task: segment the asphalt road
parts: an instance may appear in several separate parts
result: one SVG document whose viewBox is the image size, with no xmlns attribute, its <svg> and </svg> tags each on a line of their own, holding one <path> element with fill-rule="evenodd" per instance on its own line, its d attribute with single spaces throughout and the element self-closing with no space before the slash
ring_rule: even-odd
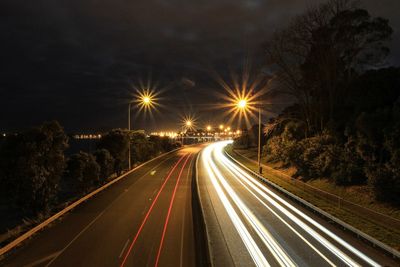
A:
<svg viewBox="0 0 400 267">
<path fill-rule="evenodd" d="M 196 247 L 193 227 L 191 182 L 192 178 L 192 167 L 195 161 L 195 156 L 201 147 L 188 147 L 160 158 L 140 168 L 75 209 L 53 225 L 45 229 L 8 256 L 0 265 L 5 266 L 173 266 L 195 266 L 196 262 L 195 253 Z"/>
<path fill-rule="evenodd" d="M 200 194 L 211 252 L 211 260 L 215 266 L 348 266 L 398 266 L 398 262 L 358 240 L 353 236 L 330 224 L 255 179 L 225 156 L 222 151 L 227 142 L 213 143 L 203 151 L 198 162 L 198 181 Z"/>
</svg>

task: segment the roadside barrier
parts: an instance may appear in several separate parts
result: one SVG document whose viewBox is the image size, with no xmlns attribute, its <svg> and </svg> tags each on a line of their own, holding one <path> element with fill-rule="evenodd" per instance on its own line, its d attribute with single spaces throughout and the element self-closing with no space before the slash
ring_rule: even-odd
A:
<svg viewBox="0 0 400 267">
<path fill-rule="evenodd" d="M 370 243 L 373 247 L 377 247 L 392 256 L 393 258 L 400 259 L 400 252 L 363 232 L 337 218 L 317 207 L 281 187 L 265 178 L 256 172 L 250 169 L 230 155 L 230 154 L 225 151 L 223 152 L 233 161 L 240 166 L 245 170 L 250 173 L 256 177 L 260 180 L 269 185 L 278 191 L 282 193 L 291 199 L 302 205 L 310 210 L 331 221 L 342 227 L 343 229 L 353 233 L 359 238 Z"/>
</svg>

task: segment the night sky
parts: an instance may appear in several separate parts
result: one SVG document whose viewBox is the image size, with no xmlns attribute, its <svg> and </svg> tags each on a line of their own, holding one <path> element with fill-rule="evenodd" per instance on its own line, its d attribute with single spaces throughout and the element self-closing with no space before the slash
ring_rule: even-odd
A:
<svg viewBox="0 0 400 267">
<path fill-rule="evenodd" d="M 210 106 L 219 102 L 215 91 L 223 91 L 213 80 L 211 73 L 215 71 L 223 75 L 230 69 L 239 69 L 245 58 L 251 58 L 255 65 L 263 62 L 262 46 L 273 32 L 284 27 L 295 14 L 299 14 L 308 6 L 322 1 L 314 0 L 152 0 L 139 1 L 131 0 L 39 0 L 32 1 L 11 0 L 2 0 L 0 4 L 0 25 L 1 31 L 0 54 L 0 131 L 15 131 L 53 119 L 58 119 L 68 132 L 90 132 L 106 130 L 117 127 L 126 127 L 127 105 L 135 84 L 149 80 L 163 90 L 160 101 L 164 106 L 151 118 L 143 114 L 134 119 L 135 128 L 168 130 L 178 129 L 181 115 L 194 113 L 201 122 L 219 123 L 222 119 L 222 111 L 210 110 Z M 391 45 L 392 51 L 389 62 L 395 65 L 400 64 L 400 0 L 368 0 L 360 2 L 373 16 L 387 17 L 395 31 Z"/>
</svg>

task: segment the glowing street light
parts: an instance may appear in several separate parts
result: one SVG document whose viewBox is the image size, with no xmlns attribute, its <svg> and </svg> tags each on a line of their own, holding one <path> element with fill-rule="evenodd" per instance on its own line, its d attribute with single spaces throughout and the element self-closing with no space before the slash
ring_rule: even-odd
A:
<svg viewBox="0 0 400 267">
<path fill-rule="evenodd" d="M 184 133 L 186 130 L 186 134 L 188 130 L 194 130 L 196 127 L 196 117 L 195 117 L 191 115 L 187 115 L 183 117 L 182 116 L 181 127 L 181 131 L 182 145 L 184 145 Z"/>
<path fill-rule="evenodd" d="M 209 133 L 211 130 L 211 126 L 209 124 L 206 128 Z"/>
<path fill-rule="evenodd" d="M 222 123 L 220 126 L 219 124 L 219 129 L 222 130 L 224 129 L 224 125 Z"/>
<path fill-rule="evenodd" d="M 149 96 L 144 96 L 142 99 L 143 106 L 144 105 L 150 105 L 152 101 L 151 97 Z"/>
<path fill-rule="evenodd" d="M 246 109 L 247 107 L 248 102 L 247 99 L 239 99 L 237 103 L 237 108 L 238 108 L 242 110 Z"/>
<path fill-rule="evenodd" d="M 221 77 L 216 77 L 218 82 L 225 90 L 227 94 L 222 94 L 221 97 L 226 100 L 226 103 L 221 105 L 224 107 L 229 108 L 228 113 L 232 113 L 234 119 L 237 115 L 239 118 L 239 126 L 243 117 L 248 125 L 250 124 L 249 117 L 257 118 L 254 113 L 258 112 L 259 131 L 258 136 L 258 162 L 259 172 L 262 173 L 261 162 L 261 106 L 262 102 L 261 97 L 269 92 L 269 84 L 277 75 L 272 75 L 271 77 L 264 75 L 252 75 L 251 69 L 249 65 L 245 65 L 243 70 L 242 77 L 239 77 L 233 73 L 231 82 L 225 80 Z"/>
<path fill-rule="evenodd" d="M 260 175 L 262 173 L 261 160 L 261 106 L 259 105 L 254 104 L 254 105 L 255 106 L 259 106 L 257 107 L 258 111 L 258 167 Z M 240 112 L 246 113 L 249 109 L 257 109 L 251 105 L 250 106 L 246 98 L 242 98 L 237 100 L 236 109 Z"/>
<path fill-rule="evenodd" d="M 143 109 L 148 110 L 155 107 L 156 105 L 155 101 L 156 99 L 156 94 L 149 90 L 145 90 L 141 91 L 138 91 L 136 97 L 134 100 L 129 102 L 128 107 L 128 130 L 130 133 L 131 129 L 131 107 L 133 103 L 137 105 L 139 108 L 139 112 Z M 129 143 L 128 150 L 128 163 L 129 171 L 131 168 L 131 147 Z"/>
</svg>

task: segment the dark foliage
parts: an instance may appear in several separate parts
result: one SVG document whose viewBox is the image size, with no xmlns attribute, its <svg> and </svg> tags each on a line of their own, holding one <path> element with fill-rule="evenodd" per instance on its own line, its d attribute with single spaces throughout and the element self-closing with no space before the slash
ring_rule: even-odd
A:
<svg viewBox="0 0 400 267">
<path fill-rule="evenodd" d="M 100 168 L 99 179 L 101 182 L 105 182 L 114 172 L 115 161 L 113 157 L 111 155 L 108 150 L 104 149 L 100 149 L 100 150 L 95 151 L 94 155 L 97 162 Z"/>
<path fill-rule="evenodd" d="M 128 156 L 129 136 L 129 132 L 119 129 L 115 129 L 103 135 L 98 144 L 98 149 L 107 149 L 115 161 L 114 170 L 117 174 L 120 174 L 126 165 Z"/>
<path fill-rule="evenodd" d="M 83 152 L 79 152 L 79 153 L 72 155 L 68 161 L 66 170 L 65 174 L 65 178 L 72 188 L 74 192 L 81 193 L 85 193 L 94 186 L 99 184 L 100 167 L 97 163 L 94 156 L 90 154 Z"/>
<path fill-rule="evenodd" d="M 389 52 L 386 44 L 393 32 L 386 19 L 371 17 L 368 11 L 358 8 L 351 0 L 331 0 L 311 10 L 293 20 L 288 28 L 276 34 L 267 47 L 268 62 L 275 65 L 279 92 L 291 95 L 297 100 L 295 104 L 287 108 L 277 117 L 271 120 L 266 129 L 268 141 L 264 148 L 268 160 L 282 162 L 287 165 L 295 166 L 303 179 L 328 178 L 340 185 L 371 185 L 378 199 L 396 204 L 400 204 L 400 179 L 399 174 L 400 158 L 400 68 L 380 68 Z"/>
<path fill-rule="evenodd" d="M 59 188 L 59 181 L 65 165 L 64 152 L 68 145 L 68 139 L 58 122 L 54 121 L 43 124 L 36 128 L 17 134 L 8 136 L 4 141 L 0 150 L 0 175 L 2 192 L 8 197 L 15 200 L 19 207 L 23 209 L 25 213 L 31 214 L 46 213 L 55 202 Z"/>
</svg>

